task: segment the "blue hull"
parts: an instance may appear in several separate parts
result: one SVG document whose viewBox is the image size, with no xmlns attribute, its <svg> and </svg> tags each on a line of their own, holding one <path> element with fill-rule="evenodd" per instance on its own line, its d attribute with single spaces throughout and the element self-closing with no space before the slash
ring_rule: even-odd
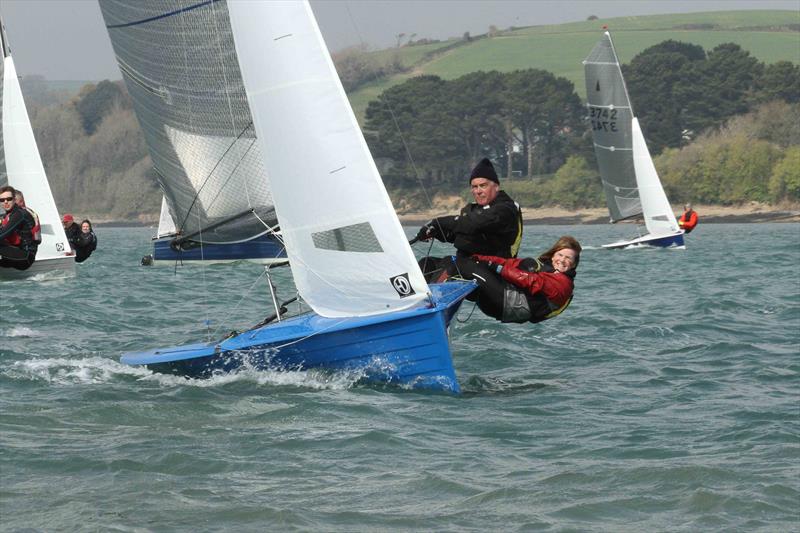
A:
<svg viewBox="0 0 800 533">
<path fill-rule="evenodd" d="M 450 353 L 447 328 L 463 300 L 475 287 L 474 282 L 449 282 L 430 285 L 434 305 L 373 317 L 343 318 L 325 318 L 311 313 L 274 323 L 216 342 L 124 354 L 120 362 L 131 365 L 144 365 L 153 371 L 193 377 L 207 377 L 219 372 L 231 372 L 241 367 L 278 370 L 305 370 L 313 368 L 361 372 L 365 381 L 397 384 L 416 388 L 460 392 Z"/>
<path fill-rule="evenodd" d="M 602 246 L 607 249 L 622 249 L 630 247 L 647 246 L 666 248 L 674 247 L 681 248 L 685 248 L 684 236 L 684 232 L 674 234 L 660 237 L 648 235 L 625 241 L 620 241 Z"/>
<path fill-rule="evenodd" d="M 205 244 L 201 247 L 197 247 L 184 251 L 175 251 L 170 247 L 171 237 L 164 238 L 154 241 L 153 250 L 153 260 L 166 262 L 201 261 L 215 261 L 219 262 L 226 261 L 283 259 L 287 258 L 284 246 L 271 235 L 263 235 L 251 240 L 239 243 L 223 244 Z"/>
<path fill-rule="evenodd" d="M 658 247 L 680 247 L 685 246 L 683 234 L 680 234 L 652 240 L 647 242 L 648 245 Z"/>
</svg>

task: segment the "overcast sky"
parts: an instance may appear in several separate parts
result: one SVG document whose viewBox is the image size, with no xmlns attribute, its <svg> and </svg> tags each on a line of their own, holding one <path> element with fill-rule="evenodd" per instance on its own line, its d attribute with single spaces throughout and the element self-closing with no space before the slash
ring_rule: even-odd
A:
<svg viewBox="0 0 800 533">
<path fill-rule="evenodd" d="M 351 45 L 364 43 L 375 49 L 393 46 L 399 33 L 438 39 L 460 36 L 466 31 L 475 34 L 485 33 L 491 24 L 498 27 L 539 25 L 584 20 L 592 13 L 602 18 L 623 16 L 742 9 L 782 9 L 795 11 L 797 15 L 791 22 L 798 23 L 800 18 L 800 0 L 492 0 L 310 0 L 329 49 L 335 51 Z M 121 78 L 96 0 L 0 0 L 0 6 L 18 73 L 22 75 L 40 74 L 51 80 L 96 80 Z"/>
</svg>

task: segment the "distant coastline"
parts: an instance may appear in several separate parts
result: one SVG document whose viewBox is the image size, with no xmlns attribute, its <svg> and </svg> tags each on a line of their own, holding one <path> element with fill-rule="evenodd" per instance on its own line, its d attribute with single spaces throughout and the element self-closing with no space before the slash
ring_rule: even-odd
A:
<svg viewBox="0 0 800 533">
<path fill-rule="evenodd" d="M 698 213 L 701 223 L 753 223 L 776 222 L 800 222 L 800 205 L 792 206 L 771 206 L 763 204 L 752 203 L 747 205 L 739 206 L 695 205 L 694 210 Z M 608 209 L 604 208 L 569 210 L 556 207 L 546 208 L 523 208 L 523 219 L 525 224 L 558 225 L 609 224 L 609 219 Z M 435 217 L 447 214 L 447 211 L 437 211 L 429 210 L 421 212 L 399 214 L 401 223 L 408 225 L 422 224 Z M 672 206 L 677 218 L 683 211 L 682 206 Z M 633 220 L 625 223 L 637 223 Z M 454 214 L 457 209 L 449 212 Z"/>
<path fill-rule="evenodd" d="M 754 203 L 739 206 L 697 205 L 693 208 L 699 213 L 701 223 L 765 223 L 769 222 L 792 223 L 800 223 L 800 205 L 773 206 Z M 578 225 L 605 224 L 609 222 L 607 209 L 601 208 L 570 210 L 554 207 L 546 208 L 523 208 L 523 217 L 525 225 Z M 410 226 L 421 225 L 435 217 L 450 214 L 455 214 L 459 207 L 448 207 L 444 205 L 440 208 L 398 213 L 401 223 Z M 158 223 L 158 215 L 141 215 L 138 219 L 119 220 L 111 219 L 101 216 L 88 216 L 95 226 L 106 227 L 155 227 Z M 678 217 L 682 211 L 681 206 L 672 206 Z M 460 199 L 448 202 L 449 206 L 459 205 Z"/>
</svg>

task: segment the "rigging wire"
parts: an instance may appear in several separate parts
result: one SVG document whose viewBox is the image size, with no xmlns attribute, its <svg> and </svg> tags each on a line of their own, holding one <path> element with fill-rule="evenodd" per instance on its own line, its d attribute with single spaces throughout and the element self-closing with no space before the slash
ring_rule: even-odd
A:
<svg viewBox="0 0 800 533">
<path fill-rule="evenodd" d="M 415 178 L 424 196 L 429 208 L 433 210 L 434 206 L 430 195 L 425 184 L 422 179 L 420 173 L 402 130 L 396 115 L 388 98 L 382 98 L 384 106 L 389 113 L 401 142 L 407 158 L 413 170 Z M 347 13 L 362 48 L 363 49 L 367 46 L 362 37 L 357 24 L 349 8 L 349 2 L 345 2 Z M 435 216 L 431 221 L 438 226 L 440 234 L 444 234 L 443 228 Z M 428 256 L 432 247 L 433 239 L 431 239 L 431 245 L 428 250 Z"/>
</svg>

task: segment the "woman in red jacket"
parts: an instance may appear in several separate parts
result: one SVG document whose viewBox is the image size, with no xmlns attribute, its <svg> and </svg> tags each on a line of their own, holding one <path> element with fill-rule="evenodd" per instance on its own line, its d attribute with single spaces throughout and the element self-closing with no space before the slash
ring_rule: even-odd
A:
<svg viewBox="0 0 800 533">
<path fill-rule="evenodd" d="M 563 236 L 547 251 L 537 259 L 529 258 L 521 259 L 474 255 L 472 261 L 458 261 L 458 268 L 464 278 L 477 280 L 479 287 L 473 298 L 484 313 L 503 322 L 534 323 L 556 316 L 566 308 L 572 298 L 576 268 L 579 262 L 581 247 L 577 240 L 570 236 Z"/>
</svg>

